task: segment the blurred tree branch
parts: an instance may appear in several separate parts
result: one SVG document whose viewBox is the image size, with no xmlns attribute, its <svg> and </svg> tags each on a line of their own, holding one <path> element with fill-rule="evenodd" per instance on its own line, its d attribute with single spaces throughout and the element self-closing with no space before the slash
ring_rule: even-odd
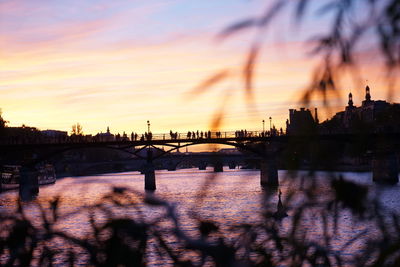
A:
<svg viewBox="0 0 400 267">
<path fill-rule="evenodd" d="M 321 28 L 322 32 L 316 36 L 308 36 L 307 45 L 312 46 L 308 56 L 316 58 L 319 62 L 310 75 L 310 82 L 304 89 L 301 100 L 304 104 L 309 104 L 314 95 L 321 95 L 325 106 L 330 105 L 327 97 L 329 90 L 337 95 L 338 86 L 347 73 L 360 83 L 361 77 L 359 70 L 361 60 L 368 56 L 377 57 L 377 62 L 381 61 L 386 69 L 386 78 L 389 100 L 393 95 L 393 91 L 397 83 L 397 76 L 400 59 L 400 1 L 396 0 L 305 0 L 292 1 L 288 0 L 275 0 L 274 2 L 264 1 L 268 6 L 261 15 L 243 19 L 235 22 L 223 29 L 216 37 L 220 41 L 238 34 L 240 32 L 256 28 L 256 35 L 249 48 L 243 68 L 243 87 L 246 93 L 246 100 L 252 99 L 255 64 L 259 56 L 259 52 L 265 38 L 269 33 L 268 29 L 281 16 L 287 21 L 294 20 L 297 30 L 306 18 L 321 19 L 327 20 L 329 27 Z M 225 75 L 212 83 L 221 81 L 229 75 Z M 203 90 L 211 84 L 202 83 Z"/>
</svg>

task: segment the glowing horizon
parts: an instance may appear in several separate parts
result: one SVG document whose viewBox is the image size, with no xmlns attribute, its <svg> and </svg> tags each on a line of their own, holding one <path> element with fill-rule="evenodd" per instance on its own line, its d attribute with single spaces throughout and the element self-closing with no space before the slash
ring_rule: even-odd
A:
<svg viewBox="0 0 400 267">
<path fill-rule="evenodd" d="M 162 133 L 170 131 L 208 130 L 213 116 L 220 108 L 222 99 L 228 96 L 222 130 L 244 129 L 259 130 L 263 127 L 261 121 L 271 116 L 276 127 L 284 127 L 289 108 L 300 108 L 299 90 L 306 85 L 314 62 L 305 56 L 305 42 L 285 37 L 273 40 L 264 46 L 255 71 L 254 102 L 252 106 L 247 106 L 243 92 L 243 82 L 238 74 L 229 78 L 200 95 L 187 97 L 187 93 L 208 77 L 223 69 L 229 68 L 231 72 L 240 73 L 251 38 L 242 34 L 221 43 L 215 41 L 216 34 L 233 21 L 247 15 L 254 15 L 261 7 L 261 3 L 249 3 L 221 1 L 217 3 L 204 3 L 177 1 L 151 1 L 141 4 L 124 1 L 98 1 L 96 5 L 77 1 L 41 2 L 37 4 L 20 1 L 5 1 L 0 3 L 0 42 L 2 46 L 1 77 L 0 88 L 2 95 L 0 103 L 4 118 L 10 122 L 9 126 L 20 126 L 24 124 L 42 129 L 56 129 L 70 132 L 72 124 L 81 123 L 85 134 L 94 134 L 105 131 L 108 125 L 113 133 L 145 132 L 147 128 L 146 121 L 150 119 L 153 133 Z M 349 83 L 339 92 L 343 98 L 336 100 L 333 112 L 343 108 L 347 102 L 345 96 L 349 86 L 352 91 L 356 104 L 362 100 L 364 87 L 352 89 Z M 377 70 L 369 79 L 374 99 L 384 99 L 385 95 Z M 321 107 L 321 102 L 317 99 L 314 106 Z M 322 119 L 332 114 L 321 114 Z"/>
</svg>

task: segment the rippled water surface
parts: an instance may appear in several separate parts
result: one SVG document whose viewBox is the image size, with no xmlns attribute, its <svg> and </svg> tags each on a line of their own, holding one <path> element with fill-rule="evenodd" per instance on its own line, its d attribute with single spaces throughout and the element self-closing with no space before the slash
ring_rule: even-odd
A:
<svg viewBox="0 0 400 267">
<path fill-rule="evenodd" d="M 200 171 L 196 169 L 184 169 L 171 172 L 165 171 L 156 171 L 157 188 L 155 195 L 176 205 L 182 228 L 190 235 L 196 235 L 196 225 L 190 215 L 190 211 L 195 210 L 202 218 L 216 221 L 223 230 L 235 224 L 256 222 L 262 219 L 261 212 L 263 208 L 262 202 L 265 194 L 260 185 L 260 173 L 256 170 L 232 170 L 226 169 L 215 177 L 211 169 Z M 61 196 L 61 213 L 65 214 L 76 211 L 83 207 L 97 202 L 114 187 L 128 187 L 140 192 L 144 192 L 144 176 L 136 172 L 128 172 L 82 177 L 68 177 L 57 180 L 56 184 L 40 187 L 40 192 L 37 199 L 41 204 L 57 196 Z M 345 178 L 365 185 L 370 188 L 371 197 L 378 193 L 383 205 L 399 213 L 400 186 L 378 186 L 372 183 L 371 173 L 342 173 Z M 90 230 L 87 214 L 78 213 L 67 217 L 59 227 L 72 234 L 78 236 L 84 235 Z M 350 217 L 345 214 L 340 217 L 341 228 L 337 236 L 337 247 L 345 240 L 351 238 L 365 229 L 367 225 L 360 224 L 354 225 Z M 11 210 L 15 208 L 15 200 L 18 193 L 10 191 L 0 194 L 0 208 L 4 210 Z M 280 187 L 284 197 L 290 187 L 301 191 L 301 181 L 289 179 L 282 182 Z M 321 234 L 321 229 L 311 216 L 303 221 L 303 227 L 316 235 Z M 205 180 L 210 177 L 215 180 L 209 185 L 205 199 L 201 203 L 196 197 Z M 322 181 L 320 184 L 321 192 L 329 191 L 329 177 L 331 173 L 320 172 L 316 176 Z M 145 212 L 148 219 L 155 218 L 161 214 L 160 208 L 146 207 Z M 266 205 L 275 208 L 277 201 L 277 197 L 275 193 Z M 349 253 L 356 253 L 359 247 L 355 245 L 349 249 Z M 287 176 L 287 171 L 279 171 L 280 178 Z M 32 210 L 30 216 L 34 217 L 39 215 L 38 211 Z M 163 265 L 155 261 L 150 265 Z M 285 227 L 285 218 L 281 227 Z M 369 234 L 380 234 L 373 231 Z M 289 218 L 293 214 L 289 211 Z M 100 221 L 105 218 L 98 217 Z M 301 177 L 301 172 L 296 175 Z M 301 204 L 301 199 L 297 200 Z M 130 214 L 120 214 L 124 216 Z"/>
</svg>

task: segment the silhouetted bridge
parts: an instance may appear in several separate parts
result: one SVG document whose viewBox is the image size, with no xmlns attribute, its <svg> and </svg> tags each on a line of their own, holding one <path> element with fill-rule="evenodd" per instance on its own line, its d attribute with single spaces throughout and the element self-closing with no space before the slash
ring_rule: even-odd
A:
<svg viewBox="0 0 400 267">
<path fill-rule="evenodd" d="M 258 156 L 249 154 L 235 153 L 203 152 L 197 153 L 172 153 L 156 159 L 153 162 L 155 169 L 173 171 L 183 168 L 197 168 L 200 170 L 204 170 L 208 167 L 212 167 L 215 172 L 223 172 L 223 166 L 228 166 L 230 170 L 239 167 L 249 167 L 253 168 L 257 166 L 257 162 L 261 160 L 262 158 Z M 73 175 L 87 175 L 99 173 L 99 170 L 104 172 L 117 171 L 139 171 L 144 173 L 147 160 L 139 158 L 129 158 L 129 159 L 110 161 L 98 161 L 88 162 L 72 161 L 64 163 L 64 169 L 68 169 Z"/>
<path fill-rule="evenodd" d="M 381 181 L 398 182 L 397 154 L 400 149 L 400 134 L 337 134 L 315 135 L 292 135 L 270 136 L 261 132 L 248 132 L 244 134 L 236 132 L 229 132 L 217 133 L 213 132 L 206 137 L 196 136 L 196 138 L 190 138 L 185 134 L 164 134 L 154 135 L 146 139 L 133 140 L 125 139 L 110 141 L 91 139 L 77 136 L 75 139 L 63 140 L 39 141 L 41 142 L 20 140 L 16 142 L 6 142 L 0 140 L 0 163 L 5 164 L 24 159 L 23 164 L 22 176 L 27 177 L 22 179 L 22 183 L 30 180 L 29 176 L 34 176 L 34 165 L 67 151 L 88 148 L 105 148 L 123 151 L 132 155 L 132 158 L 145 160 L 143 171 L 145 178 L 145 190 L 156 190 L 156 185 L 154 161 L 172 152 L 186 147 L 203 144 L 216 144 L 236 147 L 243 152 L 250 153 L 258 158 L 260 163 L 260 181 L 262 185 L 278 186 L 278 178 L 276 158 L 287 150 L 296 155 L 298 146 L 317 146 L 329 142 L 337 145 L 359 143 L 370 150 L 373 157 L 372 166 L 374 181 Z M 216 171 L 221 169 L 218 157 L 211 157 Z M 168 147 L 160 150 L 159 146 Z"/>
</svg>

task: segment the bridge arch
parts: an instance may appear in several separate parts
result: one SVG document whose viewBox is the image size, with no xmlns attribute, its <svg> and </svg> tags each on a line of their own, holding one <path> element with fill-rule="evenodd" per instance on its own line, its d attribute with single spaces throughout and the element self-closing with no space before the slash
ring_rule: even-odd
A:
<svg viewBox="0 0 400 267">
<path fill-rule="evenodd" d="M 168 167 L 173 167 L 173 170 L 180 169 L 178 168 L 186 165 L 184 164 L 192 166 L 199 167 L 200 161 L 199 159 L 189 158 L 184 158 L 177 160 L 175 162 L 171 162 L 172 164 L 172 165 Z"/>
<path fill-rule="evenodd" d="M 111 162 L 104 162 L 100 163 L 92 164 L 84 168 L 80 168 L 76 174 L 80 176 L 83 175 L 90 175 L 94 173 L 106 173 L 111 171 L 109 170 L 114 170 L 117 172 L 121 172 L 126 171 L 125 165 L 121 163 Z"/>
<path fill-rule="evenodd" d="M 181 145 L 163 144 L 163 146 L 168 146 L 172 148 L 170 149 L 165 151 L 154 157 L 154 159 L 160 158 L 161 157 L 176 150 L 187 147 L 196 145 L 207 144 L 216 144 L 232 146 L 238 148 L 251 152 L 259 156 L 264 157 L 267 155 L 262 151 L 252 148 L 241 143 L 227 141 L 217 140 L 207 139 L 205 139 L 202 141 L 187 143 Z"/>
<path fill-rule="evenodd" d="M 100 144 L 96 146 L 91 145 L 89 146 L 85 144 L 80 145 L 82 146 L 77 146 L 65 147 L 52 151 L 41 156 L 35 159 L 27 165 L 31 165 L 34 166 L 40 163 L 50 159 L 58 155 L 71 151 L 85 149 L 89 149 L 94 148 L 92 149 L 97 149 L 101 148 L 102 149 L 115 150 L 121 152 L 123 152 L 129 154 L 134 155 L 140 158 L 145 159 L 145 158 L 135 154 L 134 152 L 127 151 L 126 149 L 132 146 L 127 146 L 119 147 L 103 145 Z"/>
</svg>

